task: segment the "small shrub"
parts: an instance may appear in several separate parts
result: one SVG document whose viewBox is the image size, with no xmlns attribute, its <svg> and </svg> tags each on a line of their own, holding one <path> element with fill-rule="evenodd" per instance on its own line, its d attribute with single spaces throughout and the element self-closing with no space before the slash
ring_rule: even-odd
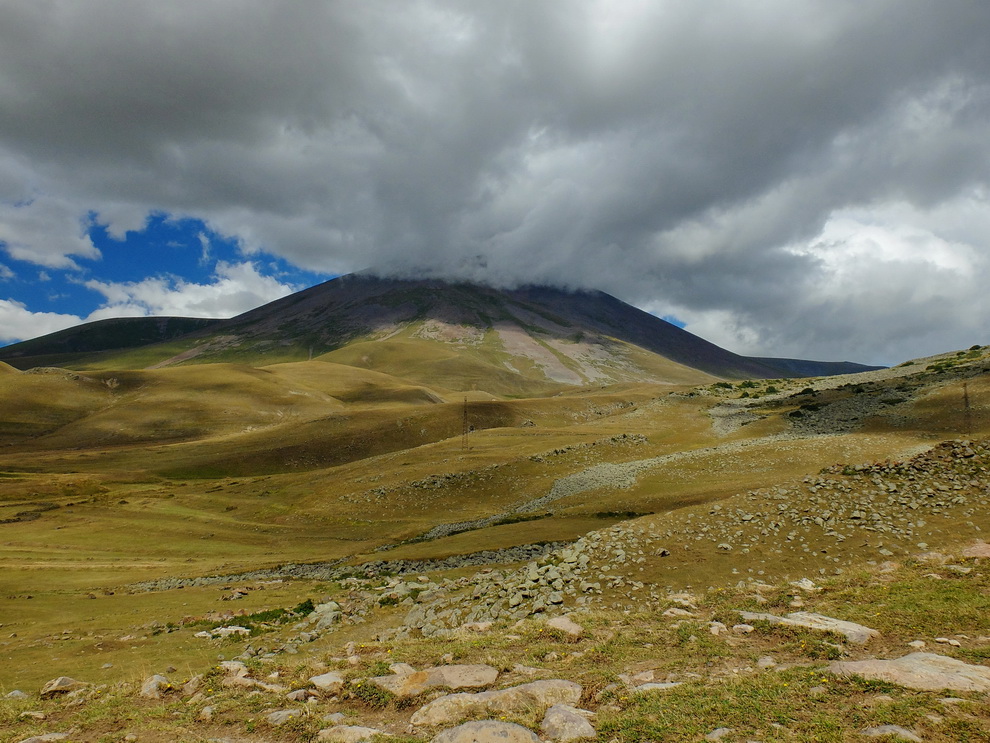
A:
<svg viewBox="0 0 990 743">
<path fill-rule="evenodd" d="M 366 680 L 356 681 L 350 688 L 351 695 L 373 709 L 385 709 L 393 705 L 396 700 L 396 696 L 390 692 Z"/>
</svg>

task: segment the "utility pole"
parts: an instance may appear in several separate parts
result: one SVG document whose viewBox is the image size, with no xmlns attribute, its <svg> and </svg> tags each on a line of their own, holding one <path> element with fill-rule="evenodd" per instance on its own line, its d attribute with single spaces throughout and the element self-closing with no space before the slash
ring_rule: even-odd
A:
<svg viewBox="0 0 990 743">
<path fill-rule="evenodd" d="M 968 438 L 971 438 L 972 434 L 972 425 L 970 401 L 968 393 L 968 383 L 964 382 L 963 386 L 964 398 L 965 424 L 965 431 Z"/>
</svg>

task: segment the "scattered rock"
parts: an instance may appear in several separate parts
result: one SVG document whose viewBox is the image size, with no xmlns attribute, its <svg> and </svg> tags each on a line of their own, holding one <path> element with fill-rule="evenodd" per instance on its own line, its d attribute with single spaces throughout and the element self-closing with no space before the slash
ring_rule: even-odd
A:
<svg viewBox="0 0 990 743">
<path fill-rule="evenodd" d="M 332 694 L 339 693 L 343 688 L 345 684 L 345 679 L 341 674 L 334 672 L 328 672 L 316 676 L 310 677 L 309 682 L 319 690 Z"/>
<path fill-rule="evenodd" d="M 538 743 L 539 739 L 533 732 L 524 727 L 513 723 L 486 720 L 477 722 L 469 722 L 444 731 L 433 738 L 431 743 Z"/>
<path fill-rule="evenodd" d="M 29 698 L 28 694 L 20 690 L 15 689 L 8 693 L 3 697 L 6 699 L 17 700 Z"/>
<path fill-rule="evenodd" d="M 665 691 L 680 686 L 683 682 L 647 682 L 630 688 L 633 693 L 639 693 L 653 691 Z"/>
<path fill-rule="evenodd" d="M 383 736 L 392 737 L 392 734 L 373 728 L 358 726 L 337 725 L 336 726 L 319 731 L 317 738 L 320 741 L 331 741 L 334 743 L 359 743 L 362 741 L 368 741 L 377 736 Z"/>
<path fill-rule="evenodd" d="M 482 633 L 490 631 L 495 624 L 491 621 L 480 621 L 476 622 L 471 622 L 461 625 L 461 628 L 465 630 L 478 633 Z"/>
<path fill-rule="evenodd" d="M 149 699 L 161 699 L 164 692 L 171 689 L 170 683 L 166 677 L 157 674 L 150 677 L 143 682 L 140 692 L 140 696 Z"/>
<path fill-rule="evenodd" d="M 482 692 L 474 694 L 462 693 L 443 696 L 424 706 L 412 716 L 411 723 L 415 726 L 430 726 L 446 724 L 467 717 L 525 710 L 543 711 L 556 704 L 567 704 L 575 707 L 581 696 L 582 688 L 578 683 L 561 680 L 546 680 L 532 682 L 502 690 Z"/>
<path fill-rule="evenodd" d="M 593 713 L 569 705 L 557 704 L 548 709 L 541 724 L 541 731 L 545 737 L 551 740 L 564 742 L 595 738 L 597 735 L 589 720 Z"/>
<path fill-rule="evenodd" d="M 857 644 L 864 644 L 874 637 L 879 637 L 880 633 L 876 630 L 851 622 L 835 619 L 824 615 L 808 612 L 794 612 L 781 617 L 770 614 L 739 611 L 740 616 L 747 621 L 763 620 L 775 624 L 800 627 L 844 635 L 848 641 Z"/>
<path fill-rule="evenodd" d="M 19 743 L 54 743 L 58 741 L 66 740 L 69 736 L 63 733 L 48 733 L 43 735 L 33 736 L 19 741 Z"/>
<path fill-rule="evenodd" d="M 963 549 L 961 553 L 963 557 L 972 558 L 985 558 L 990 557 L 990 544 L 980 541 L 978 541 L 972 545 Z"/>
<path fill-rule="evenodd" d="M 304 716 L 304 711 L 300 709 L 284 709 L 274 711 L 266 715 L 266 718 L 269 723 L 274 726 L 279 726 L 284 724 L 294 718 Z"/>
<path fill-rule="evenodd" d="M 935 654 L 918 652 L 893 660 L 874 660 L 834 662 L 829 666 L 829 671 L 838 675 L 859 675 L 869 679 L 886 681 L 908 688 L 926 691 L 950 690 L 983 692 L 990 691 L 990 668 L 979 665 L 973 665 L 951 658 Z"/>
<path fill-rule="evenodd" d="M 889 736 L 912 742 L 920 743 L 924 740 L 911 731 L 903 727 L 896 725 L 889 724 L 885 725 L 867 728 L 861 731 L 863 735 L 871 737 L 884 737 Z"/>
<path fill-rule="evenodd" d="M 708 733 L 705 737 L 705 741 L 718 741 L 727 735 L 731 734 L 733 732 L 733 728 L 724 727 L 720 727 Z"/>
<path fill-rule="evenodd" d="M 416 696 L 431 688 L 446 687 L 451 689 L 468 688 L 481 688 L 491 685 L 497 680 L 498 670 L 490 666 L 481 664 L 472 665 L 449 665 L 430 668 L 417 672 L 376 677 L 370 678 L 369 682 L 399 697 L 407 697 Z"/>
<path fill-rule="evenodd" d="M 61 694 L 66 694 L 73 691 L 87 687 L 88 683 L 79 681 L 66 676 L 62 676 L 47 682 L 42 688 L 40 693 L 42 698 L 49 698 Z"/>
<path fill-rule="evenodd" d="M 568 616 L 567 615 L 554 617 L 547 621 L 547 626 L 561 631 L 573 638 L 578 638 L 583 634 L 584 628 L 580 625 L 576 623 Z"/>
<path fill-rule="evenodd" d="M 235 661 L 223 661 L 218 665 L 223 669 L 226 676 L 234 676 L 247 677 L 249 674 L 249 669 L 243 662 L 234 660 Z"/>
<path fill-rule="evenodd" d="M 226 688 L 253 688 L 273 693 L 282 693 L 289 690 L 282 685 L 269 683 L 247 677 L 237 676 L 233 676 L 222 679 L 221 685 Z"/>
</svg>

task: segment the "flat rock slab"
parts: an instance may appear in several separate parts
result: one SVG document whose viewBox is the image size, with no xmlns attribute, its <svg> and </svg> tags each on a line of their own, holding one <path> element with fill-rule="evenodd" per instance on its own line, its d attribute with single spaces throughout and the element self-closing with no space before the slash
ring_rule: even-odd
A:
<svg viewBox="0 0 990 743">
<path fill-rule="evenodd" d="M 334 672 L 328 672 L 316 676 L 310 677 L 309 682 L 318 689 L 331 693 L 337 693 L 341 691 L 345 684 L 345 679 L 341 674 Z"/>
<path fill-rule="evenodd" d="M 475 722 L 471 722 L 443 731 L 433 738 L 431 743 L 539 743 L 538 737 L 530 730 L 517 724 L 490 720 Z"/>
<path fill-rule="evenodd" d="M 823 615 L 809 612 L 794 612 L 781 617 L 771 614 L 740 611 L 740 616 L 747 622 L 759 620 L 785 626 L 792 626 L 840 634 L 846 637 L 849 642 L 857 644 L 866 644 L 871 638 L 881 636 L 878 631 L 856 623 L 840 620 Z"/>
<path fill-rule="evenodd" d="M 544 711 L 557 704 L 576 706 L 581 696 L 582 688 L 578 683 L 561 680 L 546 680 L 528 683 L 502 690 L 482 692 L 474 694 L 462 693 L 443 696 L 422 707 L 412 716 L 411 723 L 415 726 L 431 726 L 449 724 L 466 718 L 481 717 L 520 711 Z"/>
<path fill-rule="evenodd" d="M 597 733 L 589 720 L 595 714 L 569 705 L 557 704 L 548 709 L 541 724 L 540 729 L 546 739 L 560 743 L 570 743 L 574 741 L 593 739 L 597 737 Z"/>
<path fill-rule="evenodd" d="M 990 557 L 990 544 L 979 541 L 962 550 L 962 556 L 972 558 L 983 558 Z"/>
<path fill-rule="evenodd" d="M 481 663 L 471 665 L 449 665 L 430 668 L 410 673 L 402 673 L 370 678 L 371 683 L 399 697 L 408 697 L 415 696 L 431 688 L 445 687 L 450 689 L 471 688 L 484 688 L 494 683 L 498 677 L 498 669 Z"/>
<path fill-rule="evenodd" d="M 923 743 L 923 739 L 909 730 L 901 726 L 888 724 L 864 729 L 861 731 L 862 735 L 870 737 L 885 737 L 892 738 L 896 740 L 910 741 L 913 743 Z"/>
<path fill-rule="evenodd" d="M 833 662 L 829 667 L 829 671 L 840 676 L 858 675 L 868 679 L 886 681 L 907 688 L 926 691 L 938 691 L 942 690 L 986 692 L 990 690 L 990 668 L 980 665 L 973 665 L 941 655 L 917 652 L 892 660 L 874 660 Z"/>
<path fill-rule="evenodd" d="M 317 736 L 317 741 L 329 741 L 333 743 L 359 743 L 372 740 L 376 736 L 381 736 L 392 737 L 391 734 L 374 728 L 359 726 L 338 725 L 333 727 L 321 730 Z"/>
<path fill-rule="evenodd" d="M 585 629 L 567 616 L 552 617 L 547 623 L 547 626 L 561 631 L 573 638 L 579 638 L 583 633 Z"/>
</svg>

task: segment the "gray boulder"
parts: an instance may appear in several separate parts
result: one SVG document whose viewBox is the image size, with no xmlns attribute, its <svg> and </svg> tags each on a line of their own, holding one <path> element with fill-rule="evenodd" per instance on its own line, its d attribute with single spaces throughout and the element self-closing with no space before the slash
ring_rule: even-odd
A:
<svg viewBox="0 0 990 743">
<path fill-rule="evenodd" d="M 430 668 L 424 670 L 370 678 L 371 683 L 399 697 L 415 696 L 431 688 L 446 687 L 451 689 L 470 688 L 481 688 L 492 685 L 497 679 L 499 670 L 487 665 L 476 664 L 472 665 L 449 665 Z"/>
<path fill-rule="evenodd" d="M 872 638 L 881 635 L 878 631 L 856 623 L 835 619 L 824 615 L 808 612 L 794 612 L 781 617 L 770 614 L 739 611 L 740 616 L 747 622 L 761 620 L 785 626 L 793 626 L 821 631 L 831 632 L 843 635 L 850 642 L 857 644 L 865 644 Z"/>
<path fill-rule="evenodd" d="M 49 698 L 61 694 L 65 694 L 87 687 L 88 683 L 79 681 L 66 676 L 62 676 L 47 682 L 42 688 L 40 693 L 42 698 Z"/>
<path fill-rule="evenodd" d="M 973 665 L 948 657 L 930 653 L 915 652 L 894 660 L 873 660 L 834 662 L 829 666 L 829 671 L 840 676 L 858 675 L 868 679 L 885 681 L 916 690 L 931 691 L 943 690 L 983 692 L 990 691 L 990 668 L 980 665 Z"/>
<path fill-rule="evenodd" d="M 896 739 L 910 741 L 914 743 L 922 743 L 923 739 L 907 729 L 897 725 L 889 724 L 885 725 L 867 728 L 861 731 L 864 736 L 873 737 L 892 737 Z"/>
<path fill-rule="evenodd" d="M 540 728 L 545 738 L 562 743 L 596 738 L 597 734 L 589 720 L 593 713 L 569 705 L 557 704 L 548 709 L 545 715 Z"/>
<path fill-rule="evenodd" d="M 161 699 L 163 695 L 163 691 L 166 691 L 171 688 L 168 679 L 161 675 L 156 674 L 150 677 L 143 682 L 141 689 L 139 693 L 141 697 L 152 699 Z"/>
<path fill-rule="evenodd" d="M 341 674 L 334 672 L 328 672 L 316 676 L 310 677 L 309 682 L 319 690 L 332 694 L 339 693 L 343 688 L 345 684 L 345 679 Z"/>
<path fill-rule="evenodd" d="M 469 722 L 444 731 L 433 738 L 431 743 L 539 743 L 538 737 L 531 731 L 517 724 L 490 720 L 476 722 Z"/>
<path fill-rule="evenodd" d="M 373 739 L 376 736 L 386 736 L 391 737 L 392 734 L 373 728 L 358 726 L 336 725 L 336 726 L 318 731 L 317 740 L 322 741 L 329 741 L 333 743 L 359 743 Z"/>
<path fill-rule="evenodd" d="M 274 726 L 280 726 L 293 719 L 304 715 L 304 711 L 300 709 L 284 709 L 274 711 L 266 715 L 267 722 Z"/>
<path fill-rule="evenodd" d="M 466 718 L 523 711 L 543 711 L 557 704 L 577 705 L 583 689 L 578 683 L 561 680 L 545 680 L 532 682 L 502 690 L 482 692 L 474 694 L 462 693 L 443 696 L 424 706 L 412 716 L 411 723 L 415 726 L 431 726 L 447 724 Z"/>
</svg>

